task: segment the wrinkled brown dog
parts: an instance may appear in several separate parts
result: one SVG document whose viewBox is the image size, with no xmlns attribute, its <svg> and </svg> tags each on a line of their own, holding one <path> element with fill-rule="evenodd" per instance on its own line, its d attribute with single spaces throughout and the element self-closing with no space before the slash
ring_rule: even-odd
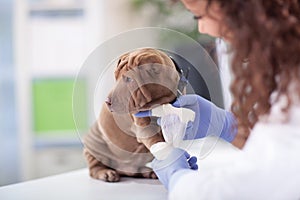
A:
<svg viewBox="0 0 300 200">
<path fill-rule="evenodd" d="M 156 123 L 157 118 L 153 117 L 137 118 L 132 114 L 145 110 L 149 110 L 159 105 L 174 101 L 176 97 L 179 80 L 179 75 L 172 60 L 166 54 L 161 51 L 149 48 L 144 48 L 122 55 L 119 60 L 115 71 L 116 85 L 110 93 L 107 100 L 106 104 L 103 105 L 98 119 L 91 128 L 84 140 L 85 147 L 84 151 L 88 164 L 91 177 L 111 182 L 115 182 L 120 180 L 120 176 L 129 176 L 149 178 L 157 178 L 151 168 L 145 167 L 146 163 L 150 162 L 153 158 L 148 149 L 154 144 L 163 140 L 160 127 Z"/>
</svg>

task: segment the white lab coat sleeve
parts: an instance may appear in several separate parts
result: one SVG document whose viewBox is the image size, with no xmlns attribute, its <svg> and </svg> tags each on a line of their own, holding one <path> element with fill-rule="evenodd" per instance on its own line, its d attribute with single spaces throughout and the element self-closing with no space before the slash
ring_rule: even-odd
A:
<svg viewBox="0 0 300 200">
<path fill-rule="evenodd" d="M 212 169 L 201 170 L 201 161 L 198 162 L 199 167 L 199 171 L 185 170 L 176 172 L 170 181 L 169 199 L 211 199 L 267 199 L 300 199 L 300 177 L 299 173 L 300 165 L 300 156 L 298 155 L 300 151 L 300 132 L 299 125 L 296 126 L 288 124 L 257 124 L 250 136 L 245 147 L 239 156 L 229 164 L 220 165 Z"/>
<path fill-rule="evenodd" d="M 215 169 L 210 171 L 201 172 L 201 162 L 199 162 L 200 167 L 199 171 L 194 171 L 190 170 L 189 172 L 179 172 L 172 177 L 171 181 L 172 187 L 170 187 L 169 198 L 173 200 L 178 199 L 182 200 L 185 199 L 208 199 L 212 200 L 217 199 L 235 199 L 237 196 L 236 191 L 243 183 L 236 179 L 240 178 L 239 174 L 241 173 L 240 166 L 236 166 L 234 165 L 231 167 L 228 166 L 224 168 Z M 249 169 L 243 169 L 244 173 L 248 174 Z M 235 170 L 236 167 L 239 170 Z"/>
</svg>

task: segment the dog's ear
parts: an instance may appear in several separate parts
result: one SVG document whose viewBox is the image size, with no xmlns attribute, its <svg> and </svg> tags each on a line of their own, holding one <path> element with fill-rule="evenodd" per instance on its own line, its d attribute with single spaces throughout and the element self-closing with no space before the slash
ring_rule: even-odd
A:
<svg viewBox="0 0 300 200">
<path fill-rule="evenodd" d="M 121 73 L 122 75 L 124 71 L 129 70 L 127 69 L 128 67 L 128 63 L 129 53 L 125 53 L 127 54 L 123 54 L 119 59 L 117 63 L 117 67 L 114 73 L 116 81 L 117 80 L 121 77 Z"/>
<path fill-rule="evenodd" d="M 148 48 L 147 48 L 135 51 L 126 53 L 122 55 L 119 59 L 117 63 L 117 67 L 114 73 L 115 75 L 115 79 L 118 80 L 120 79 L 121 75 L 133 68 L 147 64 L 160 64 L 166 66 L 173 66 L 173 62 L 163 53 L 157 50 L 150 49 Z M 159 67 L 155 66 L 154 66 L 152 70 L 152 72 L 160 73 L 159 72 Z"/>
</svg>

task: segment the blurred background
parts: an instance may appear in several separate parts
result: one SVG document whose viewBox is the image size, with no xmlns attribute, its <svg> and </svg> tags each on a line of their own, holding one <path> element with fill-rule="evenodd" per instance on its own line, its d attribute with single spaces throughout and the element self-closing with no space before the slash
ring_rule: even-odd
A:
<svg viewBox="0 0 300 200">
<path fill-rule="evenodd" d="M 78 70 L 86 58 L 96 47 L 109 38 L 124 31 L 136 28 L 152 26 L 169 28 L 185 33 L 201 43 L 214 56 L 214 39 L 204 35 L 200 35 L 197 31 L 196 21 L 192 20 L 192 15 L 185 11 L 181 3 L 170 0 L 111 0 L 107 1 L 99 0 L 0 0 L 0 186 L 55 174 L 86 167 L 82 151 L 82 146 L 76 132 L 72 112 L 72 98 L 73 84 Z M 88 115 L 86 105 L 82 104 L 82 115 Z M 82 95 L 84 96 L 86 90 L 82 85 Z M 90 125 L 87 120 L 86 127 Z"/>
</svg>

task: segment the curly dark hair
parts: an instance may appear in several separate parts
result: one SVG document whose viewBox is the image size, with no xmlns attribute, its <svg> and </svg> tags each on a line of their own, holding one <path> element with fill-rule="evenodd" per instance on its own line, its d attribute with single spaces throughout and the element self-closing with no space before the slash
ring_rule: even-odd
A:
<svg viewBox="0 0 300 200">
<path fill-rule="evenodd" d="M 270 96 L 274 91 L 278 91 L 277 96 L 277 101 L 279 96 L 285 95 L 289 102 L 284 109 L 285 113 L 289 109 L 292 98 L 288 92 L 291 82 L 296 83 L 296 92 L 299 99 L 300 93 L 300 0 L 208 0 L 207 11 L 212 3 L 216 3 L 220 5 L 222 14 L 222 23 L 225 29 L 222 33 L 223 36 L 230 34 L 232 38 L 231 43 L 231 49 L 233 53 L 232 70 L 234 77 L 231 87 L 233 98 L 232 111 L 235 115 L 238 121 L 238 136 L 242 137 L 246 140 L 252 128 L 261 116 L 270 112 L 271 105 Z"/>
</svg>

